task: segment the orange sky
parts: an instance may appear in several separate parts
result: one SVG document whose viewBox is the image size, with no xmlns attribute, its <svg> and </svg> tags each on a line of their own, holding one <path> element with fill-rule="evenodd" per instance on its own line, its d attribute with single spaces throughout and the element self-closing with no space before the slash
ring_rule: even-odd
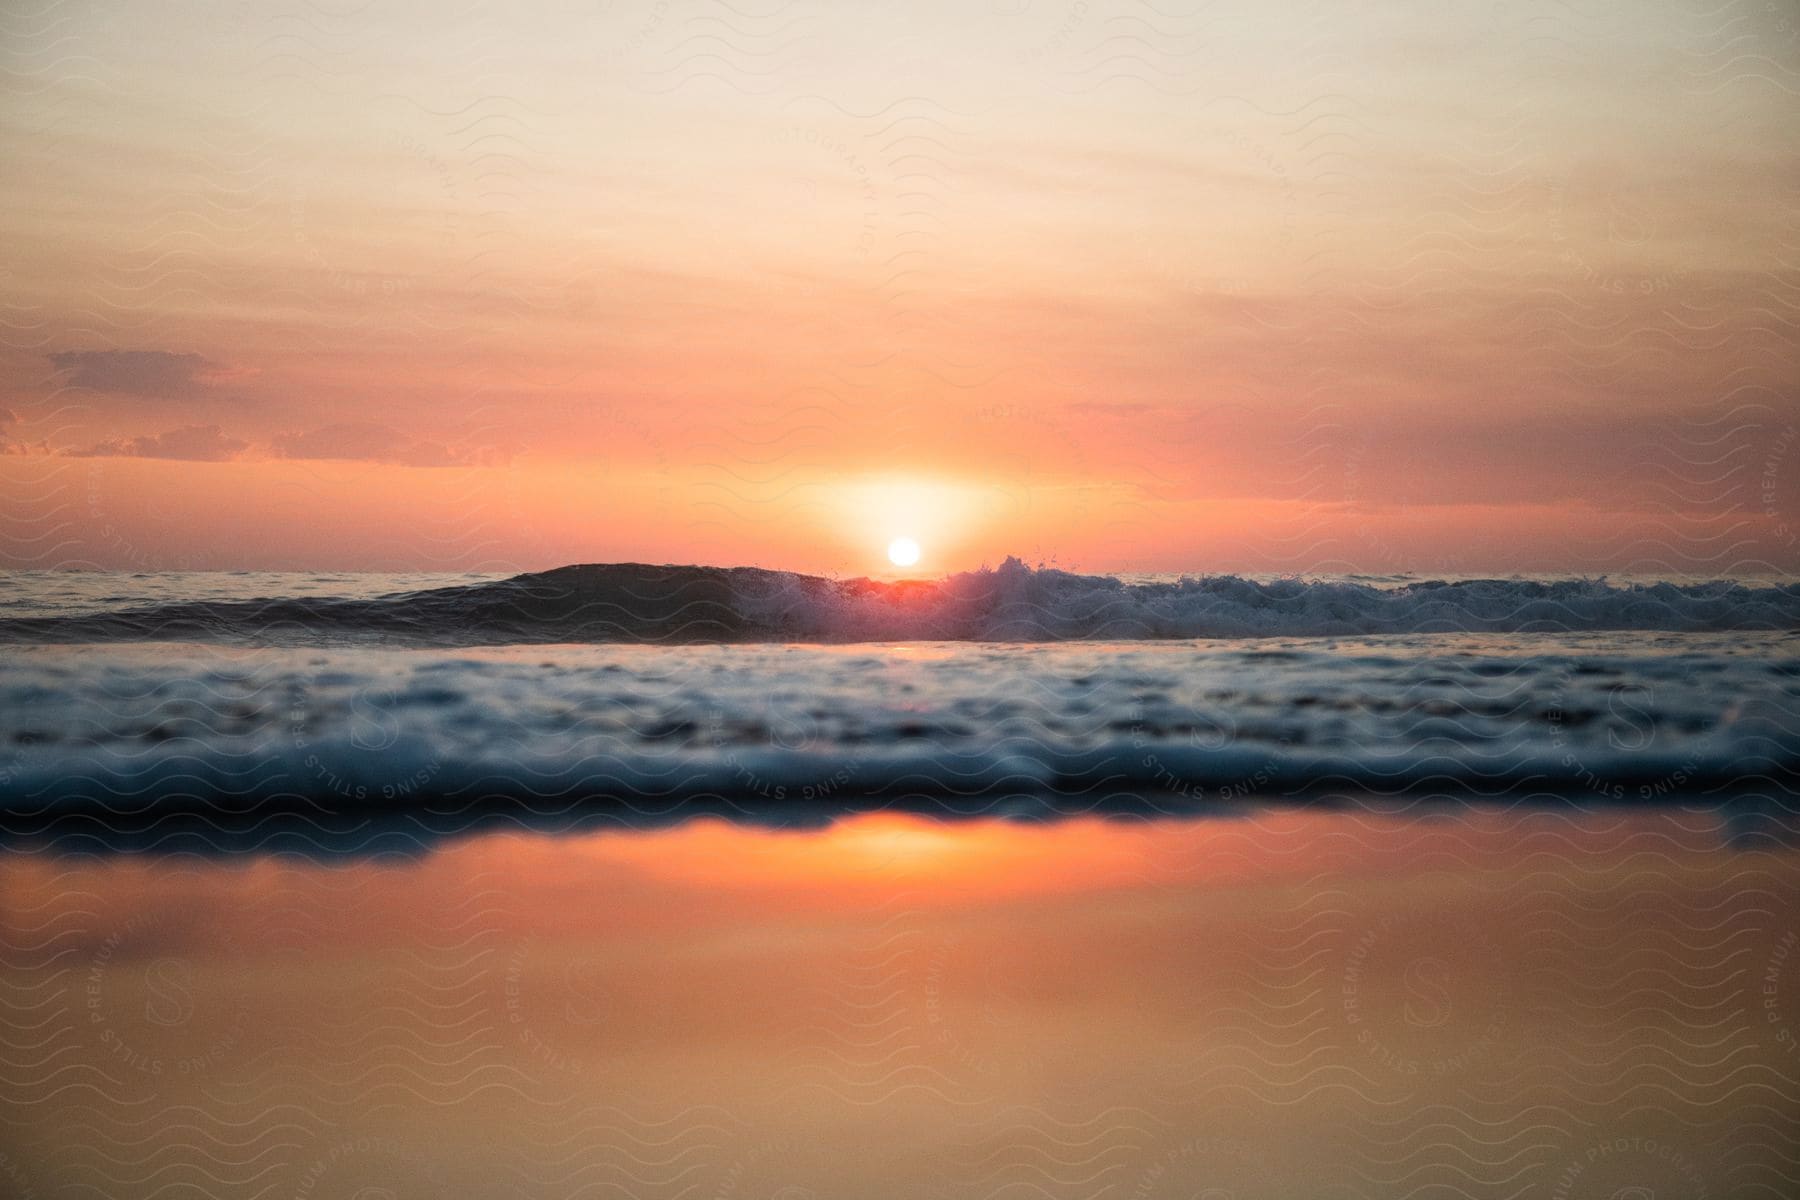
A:
<svg viewBox="0 0 1800 1200">
<path fill-rule="evenodd" d="M 1323 4 L 793 3 L 762 9 L 680 0 L 523 4 L 447 13 L 424 3 L 70 6 L 2 20 L 16 60 L 0 115 L 0 268 L 7 310 L 0 328 L 0 566 L 507 569 L 620 558 L 877 572 L 890 537 L 917 536 L 930 574 L 1015 555 L 1090 570 L 1770 572 L 1800 567 L 1800 267 L 1799 34 L 1774 6 L 1339 6 Z"/>
</svg>

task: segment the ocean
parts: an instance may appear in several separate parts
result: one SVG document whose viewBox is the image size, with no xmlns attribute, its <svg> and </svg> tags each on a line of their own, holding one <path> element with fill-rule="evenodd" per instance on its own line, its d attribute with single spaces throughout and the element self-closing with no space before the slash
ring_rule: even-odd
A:
<svg viewBox="0 0 1800 1200">
<path fill-rule="evenodd" d="M 836 581 L 777 572 L 638 567 L 575 568 L 515 577 L 31 574 L 0 576 L 0 640 L 9 663 L 1 693 L 0 793 L 12 821 L 57 820 L 77 810 L 119 827 L 250 810 L 258 818 L 343 811 L 426 828 L 439 812 L 587 808 L 622 821 L 714 807 L 764 820 L 817 820 L 837 809 L 905 803 L 960 812 L 1168 811 L 1246 801 L 1308 802 L 1332 793 L 1574 803 L 1669 802 L 1787 777 L 1796 766 L 1800 586 L 1501 580 L 1387 581 L 1207 578 L 1122 581 L 1008 564 L 933 582 Z"/>
<path fill-rule="evenodd" d="M 1792 1189 L 1800 1105 L 1800 821 L 1800 585 L 1762 581 L 1109 578 L 1008 564 L 943 580 L 880 582 L 688 567 L 594 566 L 520 576 L 24 573 L 0 576 L 0 914 L 6 1126 L 0 1173 L 18 1195 L 815 1197 L 820 1196 L 1778 1196 Z"/>
</svg>

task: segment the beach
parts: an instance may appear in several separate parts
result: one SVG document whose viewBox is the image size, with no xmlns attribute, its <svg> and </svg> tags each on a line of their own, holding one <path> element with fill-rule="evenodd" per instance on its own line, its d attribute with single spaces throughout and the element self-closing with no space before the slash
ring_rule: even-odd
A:
<svg viewBox="0 0 1800 1200">
<path fill-rule="evenodd" d="M 1477 611 L 1459 633 L 1440 584 L 1032 579 L 1050 590 L 983 587 L 980 574 L 925 592 L 843 584 L 860 621 L 959 622 L 1039 625 L 1033 639 L 647 641 L 586 590 L 571 608 L 537 594 L 522 618 L 491 603 L 506 580 L 14 577 L 0 636 L 13 636 L 1 697 L 4 858 L 9 1159 L 21 1196 L 193 1189 L 212 1197 L 632 1195 L 640 1197 L 1338 1195 L 1777 1195 L 1792 1164 L 1788 1134 L 1800 1105 L 1800 860 L 1792 800 L 1799 665 L 1786 588 L 1495 582 L 1448 594 L 1525 597 L 1539 607 Z M 1268 636 L 1180 636 L 1120 617 L 1173 598 L 1191 621 L 1268 622 Z M 710 601 L 742 632 L 769 588 Z M 573 628 L 611 630 L 611 640 L 559 641 Z M 1415 628 L 1358 632 L 1401 613 Z M 1044 637 L 1059 620 L 1091 636 Z"/>
<path fill-rule="evenodd" d="M 1421 809 L 1264 807 L 1185 819 L 947 820 L 869 813 L 810 830 L 768 830 L 717 819 L 571 835 L 489 831 L 417 856 L 10 854 L 5 871 L 9 1163 L 27 1196 L 191 1190 L 214 1197 L 603 1195 L 767 1197 L 1022 1194 L 1075 1197 L 1367 1195 L 1452 1190 L 1470 1196 L 1773 1195 L 1782 1190 L 1799 1082 L 1800 865 L 1791 820 L 1740 823 L 1728 805 L 1579 810 L 1439 804 Z"/>
</svg>

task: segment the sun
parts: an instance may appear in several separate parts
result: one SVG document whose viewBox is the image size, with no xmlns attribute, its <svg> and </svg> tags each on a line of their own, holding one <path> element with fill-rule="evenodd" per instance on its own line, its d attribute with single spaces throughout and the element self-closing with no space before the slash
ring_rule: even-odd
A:
<svg viewBox="0 0 1800 1200">
<path fill-rule="evenodd" d="M 889 545 L 887 552 L 890 560 L 895 566 L 908 567 L 915 565 L 920 559 L 921 549 L 916 540 L 906 537 L 895 538 Z"/>
</svg>

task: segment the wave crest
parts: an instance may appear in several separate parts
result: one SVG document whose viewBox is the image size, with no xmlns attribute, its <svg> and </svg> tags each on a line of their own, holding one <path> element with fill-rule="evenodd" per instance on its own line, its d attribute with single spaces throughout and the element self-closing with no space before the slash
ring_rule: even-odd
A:
<svg viewBox="0 0 1800 1200">
<path fill-rule="evenodd" d="M 1396 587 L 1294 578 L 1262 581 L 1223 574 L 1144 583 L 1037 567 L 1011 557 L 998 566 L 927 581 L 842 580 L 766 569 L 628 564 L 579 564 L 504 580 L 362 599 L 305 598 L 175 603 L 97 614 L 0 620 L 0 641 L 245 640 L 265 643 L 368 641 L 433 645 L 524 642 L 869 641 L 908 640 L 992 641 L 1133 640 L 1265 636 L 1349 636 L 1434 632 L 1711 631 L 1800 629 L 1800 584 L 1754 587 L 1732 582 L 1611 585 L 1602 579 L 1545 582 L 1519 579 L 1416 582 Z"/>
</svg>

